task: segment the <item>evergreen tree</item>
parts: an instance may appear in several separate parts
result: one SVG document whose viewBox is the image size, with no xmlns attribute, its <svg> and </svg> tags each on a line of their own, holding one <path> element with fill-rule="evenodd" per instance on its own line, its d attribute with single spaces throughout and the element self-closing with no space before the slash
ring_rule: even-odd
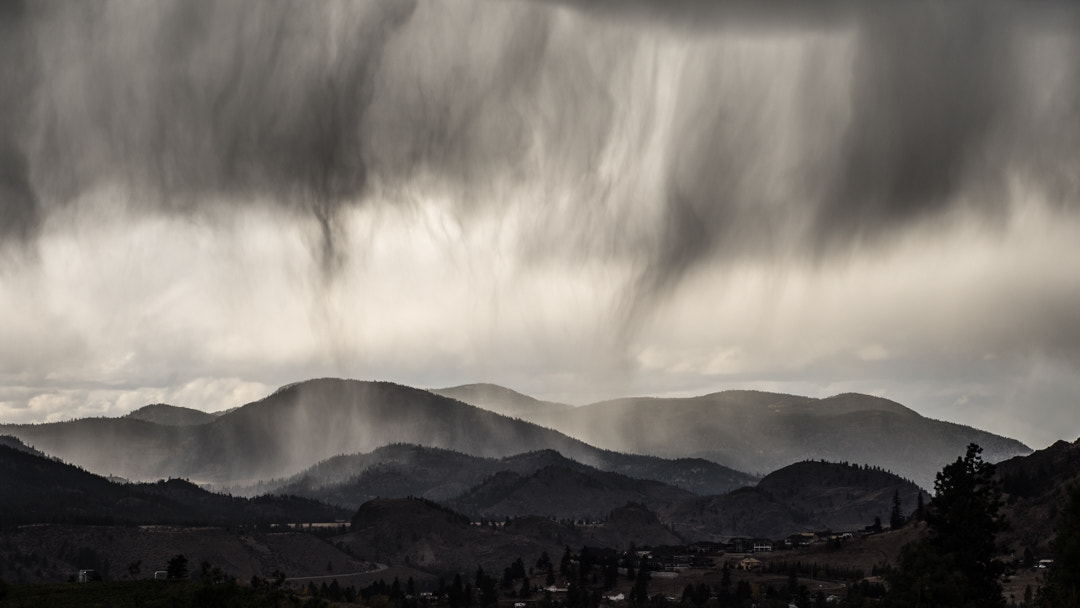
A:
<svg viewBox="0 0 1080 608">
<path fill-rule="evenodd" d="M 572 553 L 570 547 L 567 545 L 560 562 L 560 574 L 565 580 L 571 577 L 572 558 Z"/>
<path fill-rule="evenodd" d="M 898 490 L 896 490 L 892 500 L 893 504 L 890 519 L 890 530 L 897 530 L 905 524 L 905 518 L 902 511 L 902 505 L 900 496 Z"/>
<path fill-rule="evenodd" d="M 178 554 L 168 561 L 166 570 L 167 578 L 172 579 L 186 578 L 188 575 L 188 560 L 183 554 Z"/>
<path fill-rule="evenodd" d="M 994 467 L 981 459 L 982 449 L 975 444 L 970 444 L 964 457 L 944 467 L 935 479 L 935 494 L 924 516 L 931 532 L 928 538 L 908 544 L 902 549 L 898 567 L 887 574 L 891 588 L 887 598 L 890 606 L 929 606 L 959 608 L 987 608 L 1004 605 L 999 581 L 1006 569 L 1005 564 L 994 559 L 996 534 L 1004 528 L 1004 520 L 999 513 L 1001 492 L 993 476 Z"/>
<path fill-rule="evenodd" d="M 522 583 L 519 593 L 519 597 L 523 599 L 528 599 L 531 595 L 532 590 L 531 583 L 528 577 L 525 577 Z"/>
<path fill-rule="evenodd" d="M 629 599 L 630 603 L 636 606 L 647 606 L 649 601 L 648 589 L 651 576 L 647 567 L 643 563 L 638 569 L 634 584 L 630 592 Z"/>
</svg>

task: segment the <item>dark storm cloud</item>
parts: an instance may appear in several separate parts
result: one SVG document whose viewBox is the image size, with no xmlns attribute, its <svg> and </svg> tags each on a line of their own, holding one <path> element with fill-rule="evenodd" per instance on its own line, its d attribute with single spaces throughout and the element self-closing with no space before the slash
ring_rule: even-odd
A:
<svg viewBox="0 0 1080 608">
<path fill-rule="evenodd" d="M 119 180 L 150 194 L 142 204 L 180 212 L 222 197 L 263 197 L 312 214 L 321 229 L 322 263 L 331 265 L 335 257 L 335 217 L 341 205 L 363 193 L 369 175 L 363 154 L 364 117 L 374 92 L 374 78 L 385 44 L 410 16 L 414 3 L 395 1 L 369 2 L 335 20 L 326 3 L 311 11 L 308 4 L 288 2 L 178 2 L 139 4 L 99 2 L 40 4 L 24 11 L 14 27 L 21 36 L 2 44 L 19 47 L 5 64 L 4 89 L 13 92 L 8 122 L 36 125 L 37 132 L 19 134 L 5 142 L 6 182 L 22 196 L 4 205 L 24 225 L 46 212 L 35 202 L 43 197 L 59 205 L 108 180 Z M 26 150 L 31 148 L 38 199 L 28 187 Z M 29 77 L 9 66 L 37 66 Z"/>
<path fill-rule="evenodd" d="M 1077 94 L 1072 80 L 1060 87 L 1062 123 L 1033 140 L 1023 108 L 1025 66 L 1018 59 L 1017 37 L 1047 27 L 1049 8 L 966 2 L 877 3 L 603 2 L 431 4 L 395 1 L 345 3 L 267 1 L 257 2 L 65 3 L 7 4 L 0 22 L 5 63 L 0 69 L 0 192 L 5 235 L 30 236 L 50 212 L 97 186 L 121 181 L 142 205 L 157 211 L 180 212 L 222 202 L 268 200 L 316 219 L 324 271 L 332 271 L 340 254 L 339 210 L 369 194 L 373 182 L 386 190 L 408 189 L 413 180 L 434 176 L 455 190 L 460 211 L 485 199 L 481 190 L 499 178 L 540 190 L 536 217 L 546 216 L 547 194 L 563 186 L 575 193 L 576 221 L 537 227 L 537 239 L 617 243 L 609 248 L 582 245 L 580 255 L 630 256 L 642 268 L 631 297 L 647 300 L 669 292 L 706 259 L 772 255 L 780 243 L 810 257 L 894 234 L 955 207 L 963 194 L 978 191 L 976 215 L 1001 214 L 1003 170 L 1026 163 L 1036 180 L 1068 185 L 1073 165 Z M 648 88 L 621 87 L 645 35 L 684 42 L 689 50 L 679 75 L 658 203 L 660 221 L 647 226 L 627 220 L 613 178 L 597 177 L 601 156 L 625 135 L 613 122 L 619 108 L 651 94 Z M 835 37 L 852 32 L 854 60 L 835 50 L 802 60 L 794 109 L 777 111 L 769 81 L 778 64 L 732 58 L 722 41 L 748 32 L 779 38 L 816 32 Z M 845 122 L 835 118 L 836 94 L 821 75 L 850 59 Z M 767 171 L 784 145 L 796 151 L 798 170 L 778 178 Z M 787 180 L 784 204 L 767 200 L 776 179 Z M 1028 161 L 1048 148 L 1057 151 L 1056 164 Z M 748 89 L 729 81 L 741 71 L 752 75 Z M 798 130 L 803 139 L 783 145 L 783 129 Z M 589 45 L 591 35 L 609 37 L 601 53 Z M 654 112 L 638 128 L 665 128 Z"/>
<path fill-rule="evenodd" d="M 27 25 L 27 8 L 23 2 L 14 1 L 0 4 L 0 55 L 6 59 L 0 63 L 0 240 L 15 239 L 22 241 L 35 232 L 40 220 L 38 201 L 30 182 L 28 161 L 22 136 L 24 121 L 30 109 L 30 100 L 26 92 L 33 88 L 34 54 L 28 50 L 32 43 Z"/>
<path fill-rule="evenodd" d="M 1076 11 L 1059 4 L 1019 5 L 993 2 L 831 3 L 817 16 L 807 15 L 804 3 L 780 3 L 765 9 L 743 5 L 675 3 L 670 11 L 645 1 L 634 6 L 695 37 L 712 25 L 721 36 L 738 29 L 731 22 L 745 23 L 767 32 L 833 32 L 849 27 L 855 31 L 846 123 L 838 123 L 830 112 L 821 73 L 843 56 L 805 61 L 796 95 L 801 97 L 795 128 L 814 131 L 816 123 L 827 122 L 835 135 L 822 131 L 789 146 L 797 147 L 802 169 L 788 176 L 789 203 L 782 209 L 764 203 L 771 185 L 757 169 L 775 161 L 764 144 L 784 118 L 769 107 L 767 98 L 753 99 L 756 92 L 722 86 L 722 72 L 776 67 L 734 66 L 720 52 L 709 58 L 710 67 L 690 74 L 698 85 L 693 96 L 682 96 L 657 243 L 639 283 L 639 296 L 649 299 L 666 294 L 689 271 L 716 257 L 770 256 L 795 249 L 811 260 L 894 237 L 919 224 L 958 209 L 975 217 L 996 221 L 1008 210 L 1007 177 L 1018 170 L 1040 190 L 1056 195 L 1061 206 L 1075 208 L 1076 180 L 1068 165 L 1077 162 L 1076 138 L 1080 104 L 1075 78 L 1051 83 L 1028 77 L 1041 68 L 1022 52 L 1042 38 L 1068 39 L 1065 53 L 1075 53 Z M 1030 115 L 1034 91 L 1051 86 L 1057 101 L 1053 118 Z M 1071 63 L 1074 57 L 1058 52 L 1041 59 Z M 685 16 L 699 9 L 704 19 L 693 22 Z"/>
<path fill-rule="evenodd" d="M 979 180 L 996 180 L 999 176 L 987 170 L 984 154 L 989 136 L 1009 108 L 1014 92 L 1008 88 L 1019 74 L 1013 61 L 1012 32 L 1007 25 L 1008 15 L 998 14 L 996 6 L 929 7 L 900 4 L 871 8 L 860 27 L 852 102 L 854 115 L 847 131 L 840 161 L 840 173 L 818 211 L 816 231 L 827 241 L 843 241 L 863 231 L 869 237 L 949 207 L 973 171 Z M 983 212 L 994 212 L 995 199 L 985 198 Z"/>
</svg>

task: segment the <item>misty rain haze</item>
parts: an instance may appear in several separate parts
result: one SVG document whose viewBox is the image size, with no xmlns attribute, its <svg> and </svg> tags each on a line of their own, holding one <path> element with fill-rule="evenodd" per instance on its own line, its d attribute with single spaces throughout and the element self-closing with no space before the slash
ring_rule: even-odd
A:
<svg viewBox="0 0 1080 608">
<path fill-rule="evenodd" d="M 1035 448 L 1080 435 L 1080 179 L 1079 8 L 1068 4 L 985 2 L 619 2 L 272 2 L 6 2 L 0 10 L 0 171 L 0 422 L 36 422 L 125 413 L 158 401 L 214 412 L 253 401 L 294 380 L 327 376 L 378 379 L 431 387 L 489 380 L 552 401 L 580 404 L 625 395 L 694 396 L 733 387 L 824 397 L 852 390 L 887 397 L 927 415 L 1018 438 Z"/>
</svg>

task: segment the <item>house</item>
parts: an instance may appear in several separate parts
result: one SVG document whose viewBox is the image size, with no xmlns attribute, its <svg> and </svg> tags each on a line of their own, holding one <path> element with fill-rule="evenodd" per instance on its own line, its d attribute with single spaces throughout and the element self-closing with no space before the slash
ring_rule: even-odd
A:
<svg viewBox="0 0 1080 608">
<path fill-rule="evenodd" d="M 771 540 L 765 539 L 754 539 L 752 547 L 753 552 L 771 552 L 773 549 L 773 544 Z"/>
<path fill-rule="evenodd" d="M 613 602 L 620 602 L 625 600 L 625 596 L 622 592 L 614 595 L 606 596 L 606 599 Z"/>
<path fill-rule="evenodd" d="M 78 573 L 78 577 L 77 579 L 79 583 L 84 583 L 92 581 L 96 579 L 96 574 L 95 570 L 91 569 L 80 569 Z"/>
<path fill-rule="evenodd" d="M 738 562 L 737 567 L 739 569 L 748 571 L 760 569 L 764 563 L 762 561 L 752 557 L 748 557 L 743 559 Z"/>
<path fill-rule="evenodd" d="M 730 540 L 728 546 L 728 551 L 735 553 L 744 553 L 752 551 L 753 545 L 752 539 L 736 537 Z"/>
<path fill-rule="evenodd" d="M 808 532 L 794 534 L 786 538 L 784 542 L 785 545 L 792 548 L 804 548 L 810 546 L 817 538 L 816 534 Z"/>
</svg>

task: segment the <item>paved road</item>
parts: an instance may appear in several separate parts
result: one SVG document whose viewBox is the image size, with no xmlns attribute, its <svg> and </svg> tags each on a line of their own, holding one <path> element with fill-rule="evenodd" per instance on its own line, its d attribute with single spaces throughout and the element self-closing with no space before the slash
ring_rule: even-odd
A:
<svg viewBox="0 0 1080 608">
<path fill-rule="evenodd" d="M 372 570 L 349 573 L 339 573 L 327 575 L 292 577 L 285 578 L 285 581 L 301 581 L 342 578 L 351 576 L 366 575 L 379 572 L 388 569 L 389 565 L 378 563 L 376 563 L 376 568 Z"/>
</svg>

